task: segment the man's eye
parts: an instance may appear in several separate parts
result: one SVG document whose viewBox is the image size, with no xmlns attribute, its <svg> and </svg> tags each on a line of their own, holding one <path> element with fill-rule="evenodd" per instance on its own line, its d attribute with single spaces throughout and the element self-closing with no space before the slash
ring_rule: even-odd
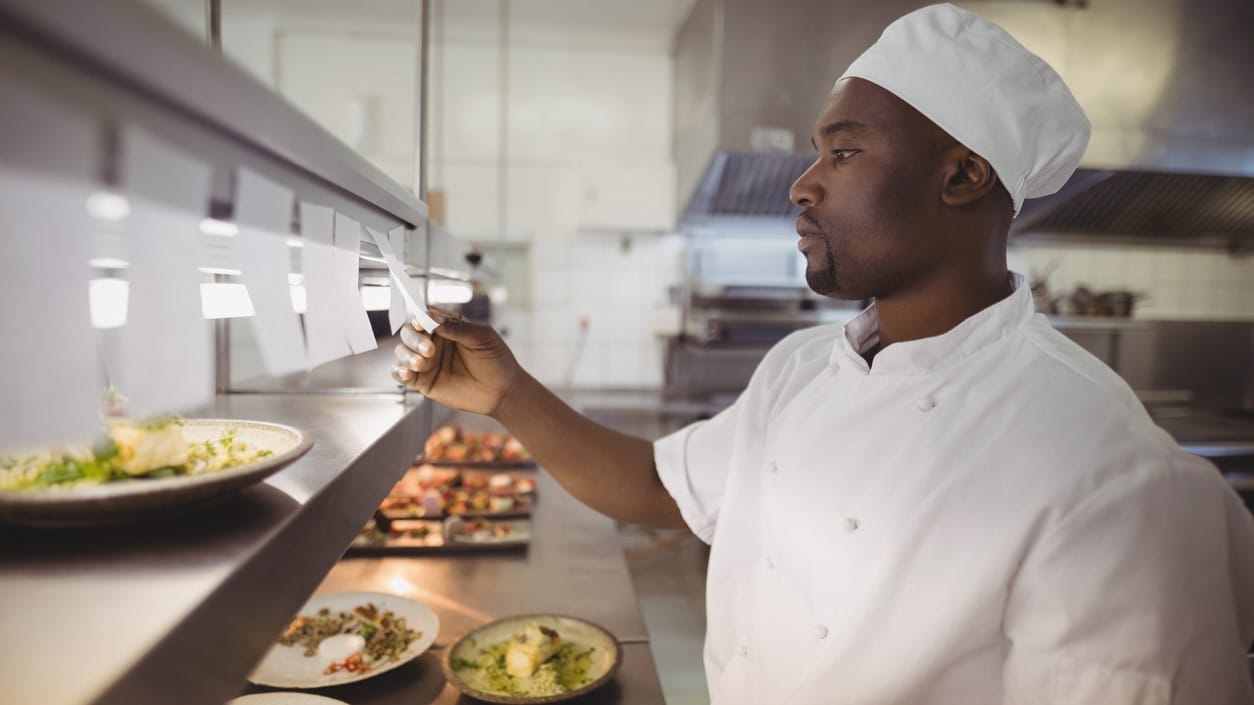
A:
<svg viewBox="0 0 1254 705">
<path fill-rule="evenodd" d="M 832 150 L 832 154 L 838 162 L 843 162 L 848 160 L 848 159 L 859 151 L 855 149 L 838 149 L 836 150 Z"/>
</svg>

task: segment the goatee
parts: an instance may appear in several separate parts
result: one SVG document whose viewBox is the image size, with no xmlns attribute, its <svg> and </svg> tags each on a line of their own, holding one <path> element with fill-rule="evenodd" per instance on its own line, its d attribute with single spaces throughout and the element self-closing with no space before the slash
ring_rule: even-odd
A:
<svg viewBox="0 0 1254 705">
<path fill-rule="evenodd" d="M 834 256 L 829 243 L 824 237 L 823 243 L 826 266 L 820 270 L 815 270 L 808 267 L 805 274 L 807 284 L 812 291 L 824 296 L 828 296 L 836 292 L 838 285 Z"/>
</svg>

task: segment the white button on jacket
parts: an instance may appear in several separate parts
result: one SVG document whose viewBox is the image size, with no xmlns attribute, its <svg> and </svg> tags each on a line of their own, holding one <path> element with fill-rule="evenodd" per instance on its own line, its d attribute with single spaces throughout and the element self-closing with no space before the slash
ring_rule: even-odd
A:
<svg viewBox="0 0 1254 705">
<path fill-rule="evenodd" d="M 1254 637 L 1254 532 L 1249 514 L 1212 465 L 1182 451 L 1150 419 L 1123 380 L 1034 314 L 1030 290 L 1016 274 L 1014 294 L 938 337 L 888 346 L 868 365 L 858 353 L 878 343 L 874 306 L 848 324 L 800 331 L 773 347 L 736 403 L 721 414 L 656 442 L 655 457 L 660 477 L 695 533 L 711 545 L 705 663 L 713 705 L 745 703 L 835 703 L 841 705 L 1156 705 L 1170 703 L 1221 705 L 1252 702 L 1244 651 Z M 754 658 L 736 658 L 738 645 L 755 643 Z M 759 570 L 768 553 L 774 570 Z M 841 374 L 824 373 L 835 362 Z"/>
</svg>

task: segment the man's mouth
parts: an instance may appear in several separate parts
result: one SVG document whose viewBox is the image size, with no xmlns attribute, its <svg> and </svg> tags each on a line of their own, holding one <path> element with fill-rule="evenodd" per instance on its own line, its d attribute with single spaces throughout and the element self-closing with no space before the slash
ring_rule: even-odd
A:
<svg viewBox="0 0 1254 705">
<path fill-rule="evenodd" d="M 796 219 L 796 231 L 801 238 L 819 237 L 823 237 L 823 233 L 813 221 L 802 214 Z"/>
</svg>

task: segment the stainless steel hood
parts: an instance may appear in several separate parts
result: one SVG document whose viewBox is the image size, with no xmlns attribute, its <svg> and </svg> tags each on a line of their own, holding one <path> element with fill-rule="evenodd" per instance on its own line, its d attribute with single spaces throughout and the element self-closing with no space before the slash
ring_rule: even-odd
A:
<svg viewBox="0 0 1254 705">
<path fill-rule="evenodd" d="M 1081 237 L 1087 239 L 1144 239 L 1225 246 L 1236 251 L 1254 249 L 1254 40 L 1254 4 L 1246 0 L 978 0 L 957 3 L 1000 24 L 1058 69 L 1094 123 L 1093 139 L 1079 171 L 1058 195 L 1027 202 L 1012 231 L 1019 236 Z M 908 0 L 881 0 L 872 4 L 853 0 L 699 0 L 677 35 L 674 119 L 679 202 L 687 204 L 682 220 L 689 223 L 744 216 L 792 217 L 796 212 L 787 201 L 787 187 L 809 164 L 809 131 L 835 77 L 897 17 L 927 3 Z"/>
</svg>

